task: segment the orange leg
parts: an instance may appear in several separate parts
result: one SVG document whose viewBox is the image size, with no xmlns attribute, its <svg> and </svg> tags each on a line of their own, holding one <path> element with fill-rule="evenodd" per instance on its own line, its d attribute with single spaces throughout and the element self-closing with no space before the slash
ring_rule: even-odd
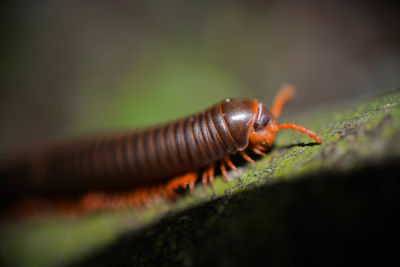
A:
<svg viewBox="0 0 400 267">
<path fill-rule="evenodd" d="M 15 208 L 10 209 L 10 214 L 20 214 L 26 217 L 42 213 L 56 212 L 60 215 L 72 215 L 77 214 L 80 212 L 90 212 L 107 209 L 119 209 L 132 206 L 140 207 L 152 205 L 159 202 L 164 198 L 168 200 L 172 200 L 176 198 L 177 195 L 175 191 L 178 187 L 188 187 L 193 192 L 198 173 L 192 172 L 172 179 L 166 183 L 157 185 L 143 187 L 121 193 L 111 193 L 91 192 L 87 193 L 79 199 L 75 201 L 64 200 L 60 200 L 52 203 L 44 200 L 28 199 L 15 206 Z M 214 168 L 212 165 L 205 173 L 208 177 L 211 185 L 213 185 L 214 172 Z"/>
<path fill-rule="evenodd" d="M 175 191 L 174 190 L 170 190 L 164 185 L 160 185 L 160 193 L 166 200 L 170 200 L 171 201 L 175 199 L 176 199 L 177 195 Z"/>
<path fill-rule="evenodd" d="M 149 193 L 149 189 L 150 188 L 146 187 L 144 188 L 143 188 L 141 197 L 142 199 L 141 198 L 142 205 L 147 206 L 148 206 L 148 201 L 150 197 Z"/>
<path fill-rule="evenodd" d="M 243 151 L 240 151 L 241 156 L 247 161 L 253 164 L 255 164 L 255 161 Z"/>
<path fill-rule="evenodd" d="M 222 162 L 220 163 L 220 167 L 221 173 L 222 173 L 225 180 L 228 181 L 229 181 L 227 174 L 226 167 L 224 162 Z"/>
<path fill-rule="evenodd" d="M 264 146 L 259 144 L 254 144 L 255 147 L 262 151 L 267 150 L 267 147 Z"/>
<path fill-rule="evenodd" d="M 188 186 L 190 193 L 193 193 L 194 191 L 195 183 L 196 179 L 192 179 L 188 181 Z"/>
<path fill-rule="evenodd" d="M 214 185 L 214 167 L 213 165 L 209 168 L 208 173 L 208 177 L 210 184 L 211 187 L 215 186 Z"/>
<path fill-rule="evenodd" d="M 260 146 L 254 145 L 256 144 L 251 144 L 250 147 L 253 152 L 259 155 L 264 156 L 266 155 L 263 151 L 262 152 Z"/>
<path fill-rule="evenodd" d="M 146 187 L 138 189 L 132 192 L 128 192 L 125 196 L 125 199 L 127 199 L 123 201 L 130 204 L 128 205 L 135 204 L 149 206 L 154 204 L 157 203 L 161 202 L 162 198 L 162 196 L 166 199 L 171 199 L 171 196 L 169 194 L 165 193 L 169 191 L 165 190 L 165 185 L 153 185 L 155 186 Z M 137 197 L 136 202 L 135 200 L 135 196 Z"/>
<path fill-rule="evenodd" d="M 284 84 L 286 85 L 283 85 L 276 96 L 275 96 L 271 111 L 275 118 L 278 118 L 281 112 L 283 105 L 294 96 L 295 92 L 295 90 L 293 86 L 288 84 Z"/>
<path fill-rule="evenodd" d="M 209 182 L 211 187 L 215 186 L 214 185 L 214 167 L 212 164 L 209 168 L 204 170 L 202 174 L 202 179 L 203 187 L 205 188 L 207 185 L 208 180 Z"/>
<path fill-rule="evenodd" d="M 140 188 L 136 190 L 135 191 L 135 197 L 134 202 L 136 206 L 141 207 L 143 203 L 144 195 L 144 188 Z"/>
<path fill-rule="evenodd" d="M 187 188 L 185 187 L 189 186 L 189 188 L 194 189 L 194 182 L 195 184 L 197 177 L 197 173 L 195 172 L 191 172 L 193 173 L 187 173 L 181 176 L 176 177 L 171 180 L 167 183 L 167 189 L 172 191 L 178 188 L 178 187 L 182 187 Z"/>
<path fill-rule="evenodd" d="M 225 157 L 224 160 L 225 163 L 238 175 L 239 175 L 239 173 L 236 167 L 232 162 L 229 157 Z"/>
<path fill-rule="evenodd" d="M 168 200 L 172 200 L 176 198 L 176 194 L 175 190 L 179 187 L 189 187 L 190 191 L 193 192 L 198 173 L 192 172 L 194 173 L 187 173 L 169 180 L 166 184 L 162 184 L 142 187 L 125 193 L 104 194 L 95 192 L 85 195 L 80 201 L 80 206 L 83 211 L 91 211 L 110 208 L 115 209 L 133 205 L 139 207 L 151 205 L 161 201 L 162 197 Z"/>
<path fill-rule="evenodd" d="M 207 183 L 208 175 L 207 177 L 208 173 L 208 170 L 204 170 L 206 171 L 203 171 L 202 176 L 202 182 L 204 189 L 207 185 Z"/>
<path fill-rule="evenodd" d="M 278 130 L 285 129 L 289 129 L 296 130 L 302 133 L 307 134 L 310 138 L 314 139 L 317 144 L 323 143 L 322 142 L 322 138 L 320 137 L 314 132 L 302 126 L 296 124 L 290 123 L 283 123 L 278 125 Z"/>
<path fill-rule="evenodd" d="M 134 197 L 135 193 L 134 195 L 134 191 L 130 191 L 129 190 L 127 199 L 128 205 L 129 207 L 133 206 L 135 204 L 134 201 L 135 198 Z"/>
<path fill-rule="evenodd" d="M 161 203 L 163 200 L 164 199 L 169 200 L 170 198 L 170 196 L 166 195 L 165 192 L 165 185 L 158 185 L 158 193 L 156 197 L 156 201 L 157 203 Z"/>
<path fill-rule="evenodd" d="M 112 209 L 116 209 L 122 206 L 121 196 L 116 194 L 114 194 L 110 196 L 110 206 Z"/>
<path fill-rule="evenodd" d="M 150 206 L 150 205 L 154 204 L 156 195 L 159 193 L 158 190 L 157 186 L 152 186 L 148 188 L 147 189 L 147 196 L 145 200 L 146 205 Z"/>
<path fill-rule="evenodd" d="M 147 189 L 146 192 L 147 193 L 143 201 L 145 206 L 148 207 L 154 204 L 155 202 L 155 198 L 158 193 L 157 187 L 155 186 L 151 186 L 153 187 L 145 188 Z"/>
<path fill-rule="evenodd" d="M 98 210 L 105 206 L 105 201 L 106 197 L 105 194 L 101 193 L 93 192 L 94 193 L 89 193 L 84 196 L 83 197 L 81 200 L 81 205 L 80 205 L 84 212 L 85 211 L 93 211 Z"/>
</svg>

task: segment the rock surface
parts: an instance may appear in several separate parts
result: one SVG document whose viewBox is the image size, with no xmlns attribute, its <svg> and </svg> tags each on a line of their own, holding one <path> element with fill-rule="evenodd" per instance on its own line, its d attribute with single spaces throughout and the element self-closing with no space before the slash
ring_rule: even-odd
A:
<svg viewBox="0 0 400 267">
<path fill-rule="evenodd" d="M 48 217 L 21 223 L 3 222 L 0 232 L 0 264 L 7 266 L 45 266 L 62 265 L 85 266 L 145 266 L 152 265 L 191 266 L 214 265 L 223 266 L 242 265 L 261 262 L 270 265 L 288 266 L 302 263 L 324 265 L 336 265 L 346 261 L 359 264 L 381 264 L 394 258 L 392 241 L 396 241 L 399 222 L 397 216 L 400 188 L 400 90 L 382 96 L 356 101 L 324 110 L 315 110 L 290 120 L 317 132 L 325 141 L 320 145 L 314 145 L 310 140 L 296 132 L 286 131 L 278 134 L 275 145 L 265 157 L 259 159 L 256 165 L 243 165 L 241 177 L 226 183 L 217 177 L 215 187 L 204 189 L 198 184 L 193 195 L 185 194 L 175 203 L 163 203 L 141 210 L 134 208 L 79 216 L 72 218 Z"/>
</svg>

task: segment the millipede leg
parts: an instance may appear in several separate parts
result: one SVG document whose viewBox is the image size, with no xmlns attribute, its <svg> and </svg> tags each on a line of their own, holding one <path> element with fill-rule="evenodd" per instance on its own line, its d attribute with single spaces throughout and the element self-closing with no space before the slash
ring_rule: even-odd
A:
<svg viewBox="0 0 400 267">
<path fill-rule="evenodd" d="M 108 209 L 113 208 L 114 196 L 111 194 L 107 194 L 105 197 L 105 208 Z"/>
<path fill-rule="evenodd" d="M 220 169 L 223 176 L 226 181 L 229 181 L 227 174 L 226 167 L 224 162 L 221 162 L 220 165 Z"/>
<path fill-rule="evenodd" d="M 115 209 L 120 208 L 123 206 L 122 196 L 119 194 L 114 194 L 111 199 L 111 208 Z"/>
<path fill-rule="evenodd" d="M 159 190 L 157 185 L 153 185 L 153 186 L 147 188 L 145 198 L 144 196 L 143 202 L 146 207 L 148 207 L 155 204 L 156 203 L 157 195 L 159 198 Z"/>
<path fill-rule="evenodd" d="M 194 183 L 196 182 L 197 178 L 197 173 L 195 172 L 185 173 L 184 175 L 173 178 L 172 180 L 168 182 L 167 186 L 168 190 L 170 190 L 172 191 L 178 188 L 178 187 L 182 187 L 187 188 L 185 187 L 189 186 L 189 188 L 193 190 L 194 188 Z"/>
<path fill-rule="evenodd" d="M 101 193 L 94 192 L 90 193 L 89 193 L 82 197 L 82 198 L 80 201 L 80 206 L 83 211 L 93 211 L 98 210 L 105 206 L 105 201 L 106 197 L 105 194 Z"/>
<path fill-rule="evenodd" d="M 166 185 L 162 185 L 161 188 L 161 194 L 166 200 L 170 200 L 170 201 L 175 199 L 177 196 L 176 192 L 173 190 L 169 190 Z"/>
<path fill-rule="evenodd" d="M 137 188 L 139 189 L 135 190 L 135 195 L 134 202 L 137 207 L 140 207 L 142 204 L 142 194 L 143 188 Z"/>
<path fill-rule="evenodd" d="M 239 173 L 236 167 L 232 162 L 229 157 L 225 157 L 224 160 L 225 163 L 238 175 L 239 175 Z"/>
<path fill-rule="evenodd" d="M 247 161 L 253 164 L 255 164 L 255 161 L 243 151 L 240 151 L 241 156 Z"/>
<path fill-rule="evenodd" d="M 134 199 L 135 199 L 134 196 L 135 195 L 134 191 L 129 191 L 128 196 L 128 201 L 127 199 L 128 205 L 129 207 L 133 206 L 135 204 Z"/>
<path fill-rule="evenodd" d="M 262 151 L 261 151 L 260 147 L 253 144 L 251 144 L 250 147 L 253 152 L 259 155 L 263 156 L 267 155 Z"/>
<path fill-rule="evenodd" d="M 208 171 L 209 170 L 204 170 L 202 174 L 202 182 L 204 189 L 207 185 Z"/>
<path fill-rule="evenodd" d="M 162 198 L 161 189 L 158 185 L 156 189 L 156 193 L 152 198 L 153 204 L 158 204 L 162 202 Z"/>
<path fill-rule="evenodd" d="M 204 189 L 207 185 L 207 182 L 209 182 L 211 187 L 215 186 L 214 185 L 214 167 L 212 164 L 211 166 L 203 171 L 202 176 L 202 182 Z"/>
<path fill-rule="evenodd" d="M 149 196 L 148 191 L 149 190 L 148 187 L 144 187 L 143 189 L 142 187 L 141 196 L 141 205 L 143 206 L 147 206 L 147 204 L 146 200 L 147 200 Z"/>
<path fill-rule="evenodd" d="M 158 189 L 156 185 L 154 186 L 152 186 L 148 188 L 148 194 L 146 200 L 145 200 L 147 205 L 151 205 L 154 204 L 156 196 L 157 196 L 159 190 Z"/>
<path fill-rule="evenodd" d="M 214 185 L 214 167 L 212 164 L 208 170 L 208 177 L 210 184 L 211 187 L 215 186 Z"/>
<path fill-rule="evenodd" d="M 195 180 L 193 179 L 192 178 L 189 182 L 188 186 L 189 186 L 190 193 L 193 193 L 194 191 L 195 184 Z"/>
</svg>

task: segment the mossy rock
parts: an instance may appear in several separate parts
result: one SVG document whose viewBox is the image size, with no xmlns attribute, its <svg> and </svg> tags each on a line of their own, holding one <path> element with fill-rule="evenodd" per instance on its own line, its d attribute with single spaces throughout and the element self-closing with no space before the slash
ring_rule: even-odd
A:
<svg viewBox="0 0 400 267">
<path fill-rule="evenodd" d="M 228 183 L 217 177 L 215 187 L 204 189 L 198 184 L 193 195 L 185 194 L 173 203 L 165 202 L 145 209 L 130 208 L 114 211 L 108 211 L 65 218 L 54 216 L 40 218 L 26 222 L 3 222 L 0 231 L 0 264 L 7 266 L 52 266 L 56 265 L 91 266 L 144 266 L 155 265 L 188 266 L 211 265 L 225 266 L 242 265 L 260 262 L 270 265 L 295 265 L 299 263 L 325 265 L 338 265 L 346 259 L 358 264 L 381 264 L 390 260 L 394 248 L 390 242 L 396 241 L 399 222 L 396 215 L 399 200 L 400 140 L 400 90 L 382 96 L 356 101 L 323 110 L 314 110 L 291 119 L 296 123 L 306 126 L 320 134 L 324 141 L 321 145 L 315 145 L 306 137 L 295 132 L 283 131 L 276 138 L 276 143 L 267 156 L 259 159 L 256 165 L 241 166 L 242 174 Z"/>
</svg>

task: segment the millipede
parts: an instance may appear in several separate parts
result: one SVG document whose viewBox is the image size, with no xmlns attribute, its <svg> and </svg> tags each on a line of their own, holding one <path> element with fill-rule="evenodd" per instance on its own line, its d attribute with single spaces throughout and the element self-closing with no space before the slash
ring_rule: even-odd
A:
<svg viewBox="0 0 400 267">
<path fill-rule="evenodd" d="M 259 155 L 265 155 L 265 151 L 272 146 L 276 131 L 283 129 L 291 129 L 306 134 L 318 144 L 323 141 L 316 133 L 296 124 L 290 123 L 277 124 L 276 121 L 280 114 L 283 106 L 295 93 L 292 85 L 284 85 L 276 95 L 271 109 L 267 108 L 264 104 L 256 100 L 240 99 L 227 99 L 218 103 L 203 111 L 176 121 L 142 129 L 102 136 L 58 143 L 33 150 L 16 159 L 4 163 L 0 169 L 0 179 L 2 204 L 17 203 L 26 203 L 22 207 L 45 205 L 51 201 L 41 201 L 41 199 L 58 199 L 56 207 L 60 211 L 79 210 L 89 211 L 131 205 L 144 205 L 163 198 L 173 200 L 176 196 L 176 191 L 179 187 L 188 188 L 192 191 L 198 179 L 204 186 L 213 185 L 215 172 L 218 170 L 227 181 L 227 169 L 238 170 L 230 158 L 238 153 L 245 161 L 255 163 L 246 151 L 250 151 Z M 75 199 L 72 203 L 63 199 Z"/>
</svg>

